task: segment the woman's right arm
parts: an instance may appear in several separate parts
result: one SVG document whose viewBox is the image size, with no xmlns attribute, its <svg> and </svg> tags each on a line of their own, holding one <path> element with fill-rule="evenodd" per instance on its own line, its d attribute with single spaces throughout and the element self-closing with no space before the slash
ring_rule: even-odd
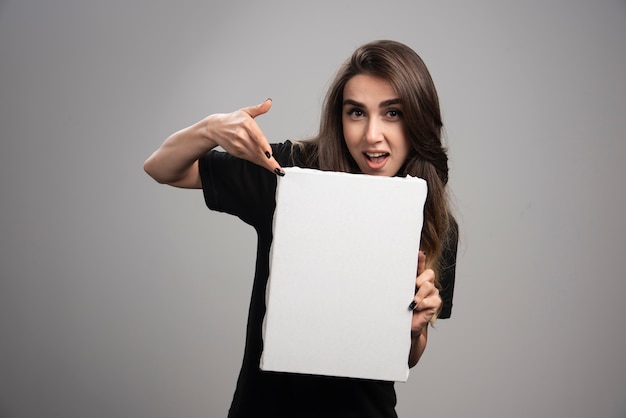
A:
<svg viewBox="0 0 626 418">
<path fill-rule="evenodd" d="M 241 109 L 232 113 L 211 115 L 197 123 L 179 131 L 170 136 L 144 163 L 144 170 L 159 183 L 185 188 L 202 188 L 198 167 L 198 159 L 215 147 L 220 146 L 234 156 L 248 160 L 261 166 L 277 174 L 284 173 L 281 167 L 271 155 L 272 150 L 267 140 L 254 118 L 269 111 L 273 102 L 269 99 L 258 105 Z"/>
</svg>

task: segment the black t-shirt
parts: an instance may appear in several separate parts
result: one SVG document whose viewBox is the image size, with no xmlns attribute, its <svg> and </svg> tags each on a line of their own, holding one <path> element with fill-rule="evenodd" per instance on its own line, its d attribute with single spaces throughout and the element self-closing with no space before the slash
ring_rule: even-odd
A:
<svg viewBox="0 0 626 418">
<path fill-rule="evenodd" d="M 255 274 L 249 311 L 243 363 L 229 414 L 230 418 L 249 417 L 303 417 L 380 418 L 397 417 L 395 410 L 396 398 L 393 382 L 306 375 L 260 371 L 259 364 L 263 346 L 262 337 L 262 324 L 265 312 L 265 297 L 266 285 L 269 275 L 269 257 L 272 238 L 272 225 L 275 203 L 276 176 L 264 168 L 222 152 L 210 151 L 198 161 L 205 202 L 210 209 L 235 215 L 255 228 L 258 237 Z M 446 253 L 444 260 L 451 260 L 443 270 L 441 276 L 443 308 L 439 318 L 450 317 L 454 284 L 454 261 L 456 257 L 456 235 L 453 244 Z M 283 144 L 272 144 L 274 158 L 284 167 L 304 166 L 302 159 L 297 152 L 292 153 L 292 143 L 288 141 Z"/>
</svg>

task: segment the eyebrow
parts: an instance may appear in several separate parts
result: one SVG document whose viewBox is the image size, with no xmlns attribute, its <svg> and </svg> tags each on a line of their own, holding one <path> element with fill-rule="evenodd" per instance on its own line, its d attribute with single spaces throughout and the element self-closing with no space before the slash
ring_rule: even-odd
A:
<svg viewBox="0 0 626 418">
<path fill-rule="evenodd" d="M 387 107 L 391 105 L 401 104 L 401 102 L 399 98 L 395 98 L 395 99 L 386 100 L 382 102 L 379 104 L 379 108 L 382 108 Z M 343 101 L 343 106 L 350 105 L 358 107 L 363 107 L 364 109 L 365 105 L 364 104 L 351 99 L 347 99 Z"/>
</svg>

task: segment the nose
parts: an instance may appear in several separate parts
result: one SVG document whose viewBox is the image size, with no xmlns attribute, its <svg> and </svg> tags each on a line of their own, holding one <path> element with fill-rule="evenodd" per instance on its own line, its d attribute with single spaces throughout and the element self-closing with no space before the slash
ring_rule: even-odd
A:
<svg viewBox="0 0 626 418">
<path fill-rule="evenodd" d="M 382 129 L 382 125 L 380 121 L 376 118 L 372 117 L 373 118 L 369 118 L 365 134 L 365 141 L 373 143 L 380 142 L 383 136 Z"/>
</svg>

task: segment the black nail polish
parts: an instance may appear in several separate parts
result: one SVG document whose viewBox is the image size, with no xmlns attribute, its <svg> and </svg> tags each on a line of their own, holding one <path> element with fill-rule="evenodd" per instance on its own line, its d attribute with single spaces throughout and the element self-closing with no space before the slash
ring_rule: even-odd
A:
<svg viewBox="0 0 626 418">
<path fill-rule="evenodd" d="M 265 150 L 265 155 L 269 160 L 271 157 L 271 156 L 270 152 L 266 151 Z"/>
<path fill-rule="evenodd" d="M 417 303 L 416 301 L 412 301 L 409 306 L 408 308 L 409 310 L 413 310 L 416 307 Z"/>
<path fill-rule="evenodd" d="M 278 168 L 277 167 L 274 171 L 277 175 L 282 177 L 283 176 L 285 175 L 284 171 L 283 171 Z"/>
</svg>

